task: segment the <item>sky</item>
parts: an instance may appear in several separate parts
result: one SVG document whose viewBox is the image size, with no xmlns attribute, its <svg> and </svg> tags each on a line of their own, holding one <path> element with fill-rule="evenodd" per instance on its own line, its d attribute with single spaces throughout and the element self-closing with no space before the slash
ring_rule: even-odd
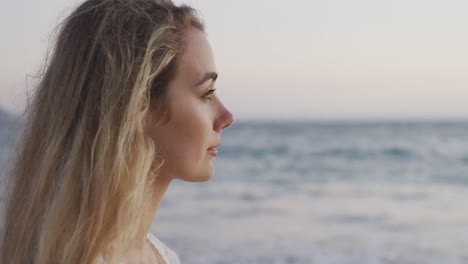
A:
<svg viewBox="0 0 468 264">
<path fill-rule="evenodd" d="M 390 0 L 292 0 L 288 1 L 268 0 L 175 0 L 177 4 L 183 3 L 188 4 L 199 10 L 207 26 L 207 34 L 213 48 L 219 76 L 217 83 L 217 93 L 238 120 L 259 119 L 306 119 L 319 120 L 326 119 L 468 119 L 468 15 L 468 0 Z M 34 79 L 27 75 L 35 75 L 42 65 L 48 46 L 53 28 L 81 1 L 50 0 L 44 1 L 23 0 L 19 1 L 3 1 L 0 13 L 0 33 L 3 39 L 0 43 L 0 70 L 2 74 L 0 81 L 0 107 L 16 113 L 21 112 L 27 103 L 27 91 L 32 90 Z"/>
</svg>

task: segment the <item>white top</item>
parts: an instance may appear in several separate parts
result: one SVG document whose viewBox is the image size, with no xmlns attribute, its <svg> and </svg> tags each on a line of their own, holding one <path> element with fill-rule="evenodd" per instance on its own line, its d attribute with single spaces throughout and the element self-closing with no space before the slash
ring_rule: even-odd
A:
<svg viewBox="0 0 468 264">
<path fill-rule="evenodd" d="M 150 232 L 149 232 L 147 237 L 150 241 L 155 247 L 165 262 L 165 264 L 180 264 L 180 260 L 178 256 L 168 247 L 162 242 L 154 235 Z"/>
<path fill-rule="evenodd" d="M 180 260 L 178 256 L 168 247 L 162 242 L 154 235 L 150 232 L 149 232 L 147 236 L 147 237 L 152 244 L 157 250 L 163 259 L 165 263 L 166 264 L 180 264 Z M 104 264 L 106 263 L 101 257 L 98 262 L 100 264 Z"/>
</svg>

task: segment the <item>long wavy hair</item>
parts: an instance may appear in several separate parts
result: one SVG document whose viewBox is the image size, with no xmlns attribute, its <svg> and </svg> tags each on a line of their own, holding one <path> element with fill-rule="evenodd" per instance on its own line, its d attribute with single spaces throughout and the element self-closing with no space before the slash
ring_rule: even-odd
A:
<svg viewBox="0 0 468 264">
<path fill-rule="evenodd" d="M 161 120 L 166 121 L 171 117 L 167 105 L 167 85 L 175 73 L 178 59 L 184 48 L 184 31 L 191 26 L 204 32 L 204 26 L 194 9 L 184 5 L 176 7 L 171 1 L 155 0 L 88 0 L 82 4 L 59 25 L 56 38 L 25 113 L 25 123 L 8 172 L 8 189 L 1 242 L 0 263 L 23 263 L 42 264 L 65 263 L 70 264 L 97 263 L 101 257 L 114 264 L 136 238 L 138 228 L 149 205 L 153 192 L 152 182 L 158 175 L 158 169 L 165 162 L 158 151 L 158 143 L 153 141 L 145 132 L 145 117 L 150 109 L 160 111 Z"/>
</svg>

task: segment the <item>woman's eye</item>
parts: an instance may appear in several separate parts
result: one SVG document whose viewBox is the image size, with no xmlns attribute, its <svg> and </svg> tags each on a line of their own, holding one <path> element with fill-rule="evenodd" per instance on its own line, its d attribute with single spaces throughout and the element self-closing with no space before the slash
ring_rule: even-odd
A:
<svg viewBox="0 0 468 264">
<path fill-rule="evenodd" d="M 208 96 L 210 95 L 217 89 L 210 89 L 209 91 L 205 93 L 202 97 L 205 99 L 211 100 L 211 97 Z"/>
</svg>

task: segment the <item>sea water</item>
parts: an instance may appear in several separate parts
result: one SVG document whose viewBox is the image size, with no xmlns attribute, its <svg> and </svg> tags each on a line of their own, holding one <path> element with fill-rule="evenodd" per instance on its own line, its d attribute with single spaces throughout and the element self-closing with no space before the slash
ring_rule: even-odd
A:
<svg viewBox="0 0 468 264">
<path fill-rule="evenodd" d="M 152 232 L 177 253 L 183 263 L 204 264 L 239 263 L 295 263 L 404 264 L 429 263 L 452 264 L 468 263 L 468 122 L 257 122 L 237 122 L 222 133 L 223 143 L 218 149 L 218 157 L 214 158 L 215 176 L 207 182 L 197 183 L 176 180 L 171 184 L 153 223 Z"/>
</svg>

